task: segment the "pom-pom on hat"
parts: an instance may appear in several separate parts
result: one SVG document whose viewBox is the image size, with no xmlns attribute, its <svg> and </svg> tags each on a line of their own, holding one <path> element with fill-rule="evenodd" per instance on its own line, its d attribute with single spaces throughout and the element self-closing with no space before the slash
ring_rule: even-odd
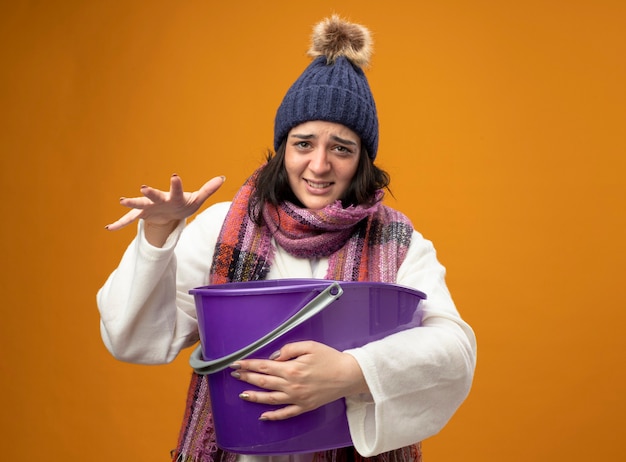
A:
<svg viewBox="0 0 626 462">
<path fill-rule="evenodd" d="M 287 92 L 276 114 L 274 130 L 274 149 L 278 148 L 292 128 L 304 122 L 319 120 L 343 124 L 355 132 L 359 136 L 372 161 L 377 155 L 379 130 L 377 113 L 373 97 L 363 69 L 368 65 L 372 50 L 372 41 L 368 29 L 361 25 L 350 23 L 335 15 L 315 25 L 313 32 L 311 47 L 307 53 L 314 59 Z"/>
</svg>

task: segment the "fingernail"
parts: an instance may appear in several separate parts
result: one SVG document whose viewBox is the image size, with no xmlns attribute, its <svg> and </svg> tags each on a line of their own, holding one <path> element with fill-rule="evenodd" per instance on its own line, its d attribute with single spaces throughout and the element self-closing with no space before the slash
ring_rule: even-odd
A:
<svg viewBox="0 0 626 462">
<path fill-rule="evenodd" d="M 143 189 L 149 187 L 146 185 L 142 185 L 140 189 Z"/>
<path fill-rule="evenodd" d="M 239 394 L 239 398 L 246 400 L 248 400 L 250 397 L 251 396 L 247 393 L 244 392 Z"/>
<path fill-rule="evenodd" d="M 226 181 L 226 177 L 222 175 L 222 176 L 219 177 L 223 180 L 223 182 Z"/>
<path fill-rule="evenodd" d="M 228 367 L 232 369 L 241 369 L 241 365 L 238 363 L 231 363 Z"/>
<path fill-rule="evenodd" d="M 177 177 L 178 176 L 175 172 L 174 174 L 173 172 L 172 177 Z"/>
<path fill-rule="evenodd" d="M 278 350 L 271 354 L 269 357 L 270 360 L 273 360 L 279 357 L 281 353 L 280 350 Z"/>
<path fill-rule="evenodd" d="M 107 231 L 109 229 L 109 225 L 105 225 L 104 227 Z"/>
<path fill-rule="evenodd" d="M 233 371 L 232 373 L 231 371 L 231 376 L 234 378 L 239 379 L 241 376 L 239 372 L 237 371 Z"/>
<path fill-rule="evenodd" d="M 263 421 L 267 421 L 270 420 L 266 417 L 262 415 L 261 415 L 258 420 Z"/>
</svg>

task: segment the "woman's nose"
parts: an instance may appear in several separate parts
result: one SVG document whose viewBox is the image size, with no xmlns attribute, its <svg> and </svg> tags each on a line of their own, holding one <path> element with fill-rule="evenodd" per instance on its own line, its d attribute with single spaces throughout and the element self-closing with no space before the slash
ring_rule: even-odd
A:
<svg viewBox="0 0 626 462">
<path fill-rule="evenodd" d="M 317 174 L 325 173 L 331 168 L 327 152 L 326 152 L 325 148 L 319 147 L 312 153 L 312 155 L 308 166 L 311 171 Z"/>
</svg>

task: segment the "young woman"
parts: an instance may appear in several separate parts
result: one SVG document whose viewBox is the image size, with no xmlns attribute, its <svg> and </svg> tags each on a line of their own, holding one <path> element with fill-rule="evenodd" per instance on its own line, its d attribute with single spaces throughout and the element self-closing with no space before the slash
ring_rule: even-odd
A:
<svg viewBox="0 0 626 462">
<path fill-rule="evenodd" d="M 255 386 L 239 396 L 243 400 L 276 405 L 277 409 L 258 416 L 263 420 L 286 420 L 344 397 L 353 446 L 319 453 L 270 457 L 275 460 L 351 460 L 365 458 L 420 461 L 420 441 L 440 431 L 468 394 L 474 373 L 476 348 L 474 334 L 460 316 L 446 287 L 444 267 L 438 262 L 433 246 L 415 230 L 406 216 L 382 204 L 383 190 L 389 185 L 388 175 L 374 164 L 378 146 L 378 122 L 374 100 L 362 68 L 370 58 L 370 38 L 367 29 L 332 16 L 315 27 L 311 52 L 314 59 L 288 91 L 275 117 L 274 149 L 265 165 L 251 175 L 230 203 L 216 203 L 198 215 L 189 225 L 184 224 L 223 183 L 224 177 L 215 177 L 194 193 L 183 192 L 181 179 L 173 175 L 168 193 L 144 186 L 140 198 L 122 199 L 121 204 L 133 209 L 107 229 L 116 230 L 138 219 L 138 234 L 98 294 L 102 337 L 109 351 L 119 360 L 149 364 L 168 363 L 199 340 L 194 301 L 188 289 L 209 284 L 265 279 L 302 278 L 392 282 L 426 292 L 422 326 L 400 332 L 353 350 L 339 351 L 313 340 L 286 344 L 268 359 L 244 359 L 231 365 L 233 377 Z M 216 447 L 210 415 L 206 379 L 193 373 L 187 409 L 173 460 L 259 460 L 265 457 L 230 454 Z"/>
</svg>

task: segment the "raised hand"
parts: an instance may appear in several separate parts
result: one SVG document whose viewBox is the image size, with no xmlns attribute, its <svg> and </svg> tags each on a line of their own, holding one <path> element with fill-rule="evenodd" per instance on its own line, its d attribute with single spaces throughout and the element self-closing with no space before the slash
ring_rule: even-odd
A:
<svg viewBox="0 0 626 462">
<path fill-rule="evenodd" d="M 192 193 L 183 191 L 182 181 L 178 175 L 171 176 L 169 193 L 145 185 L 141 187 L 141 193 L 144 197 L 126 198 L 120 198 L 120 204 L 132 209 L 116 221 L 106 226 L 108 230 L 112 231 L 120 229 L 141 218 L 145 220 L 146 227 L 157 228 L 169 228 L 168 235 L 179 221 L 193 215 L 202 205 L 225 181 L 225 177 L 219 176 L 208 181 L 198 190 Z"/>
</svg>

